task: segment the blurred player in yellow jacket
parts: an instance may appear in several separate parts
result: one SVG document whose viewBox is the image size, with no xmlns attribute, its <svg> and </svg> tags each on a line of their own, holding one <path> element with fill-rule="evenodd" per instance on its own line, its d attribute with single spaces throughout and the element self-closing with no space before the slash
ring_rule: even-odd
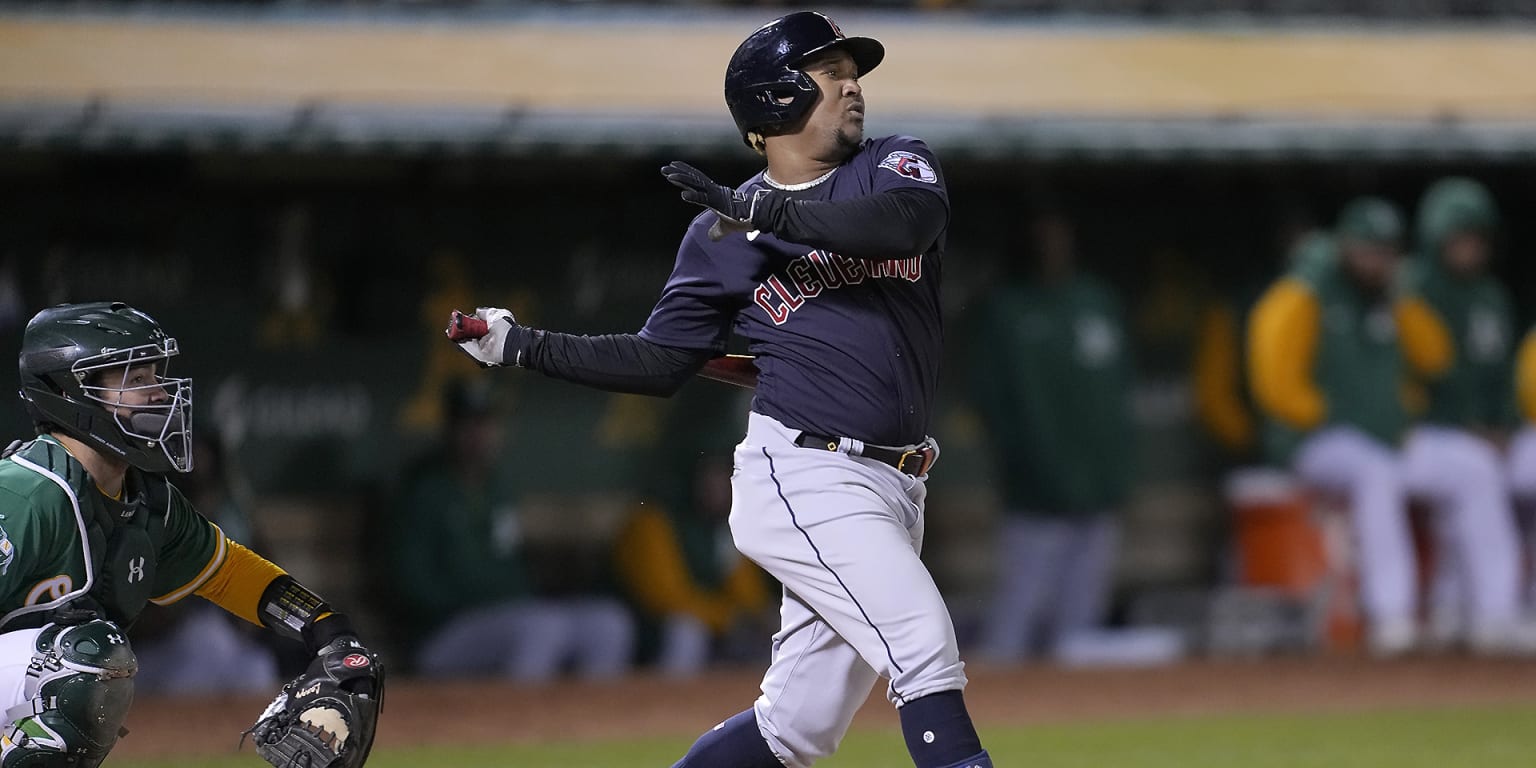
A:
<svg viewBox="0 0 1536 768">
<path fill-rule="evenodd" d="M 1530 508 L 1536 508 L 1536 326 L 1527 333 L 1517 356 L 1515 394 L 1523 425 L 1515 435 L 1509 448 L 1509 476 L 1516 500 Z M 1527 602 L 1536 602 L 1536 573 L 1528 573 Z M 1536 562 L 1536 537 L 1527 531 L 1528 543 L 1532 545 L 1527 555 L 1531 562 Z"/>
<path fill-rule="evenodd" d="M 1218 451 L 1220 466 L 1242 467 L 1263 461 L 1261 434 L 1262 416 L 1256 409 L 1246 375 L 1246 361 L 1248 325 L 1253 308 L 1278 271 L 1285 268 L 1300 242 L 1311 230 L 1309 219 L 1296 210 L 1282 215 L 1275 230 L 1274 251 L 1257 260 L 1240 260 L 1246 271 L 1232 275 L 1223 281 L 1203 313 L 1191 362 L 1191 380 L 1194 391 L 1195 417 Z"/>
<path fill-rule="evenodd" d="M 1492 197 L 1482 185 L 1468 178 L 1444 178 L 1429 186 L 1416 213 L 1417 251 L 1405 271 L 1399 309 L 1406 360 L 1427 394 L 1426 410 L 1409 435 L 1404 450 L 1404 470 L 1416 495 L 1436 507 L 1431 523 L 1438 546 L 1430 604 L 1430 638 L 1439 646 L 1463 641 L 1474 651 L 1494 653 L 1536 651 L 1536 636 L 1520 621 L 1520 545 L 1499 447 L 1517 422 L 1509 390 L 1515 338 L 1507 290 L 1489 271 L 1498 216 Z"/>
<path fill-rule="evenodd" d="M 731 464 L 728 456 L 700 457 L 694 480 L 694 502 L 648 503 L 637 508 L 620 535 L 617 546 L 618 575 L 643 618 L 643 628 L 659 633 L 656 665 L 665 675 L 689 676 L 700 672 L 715 656 L 714 648 L 735 630 L 765 610 L 771 603 L 765 573 L 733 550 L 725 524 L 730 506 L 729 484 Z"/>
<path fill-rule="evenodd" d="M 1511 479 L 1517 496 L 1528 502 L 1536 502 L 1536 326 L 1526 336 L 1518 354 L 1516 380 L 1516 397 L 1524 424 L 1511 444 Z"/>
<path fill-rule="evenodd" d="M 1401 257 L 1402 219 L 1396 208 L 1380 198 L 1361 198 L 1345 206 L 1334 234 L 1314 233 L 1299 243 L 1288 273 L 1266 290 L 1252 312 L 1248 332 L 1248 374 L 1254 400 L 1266 421 L 1263 438 L 1265 453 L 1272 462 L 1292 468 L 1306 485 L 1347 498 L 1356 539 L 1362 603 L 1367 613 L 1370 648 L 1383 655 L 1412 649 L 1416 639 L 1416 576 L 1397 446 L 1408 423 L 1408 409 L 1399 393 L 1405 372 L 1390 295 Z"/>
<path fill-rule="evenodd" d="M 727 654 L 737 630 L 749 630 L 753 649 L 760 645 L 761 624 L 754 622 L 768 612 L 766 625 L 776 624 L 767 575 L 733 548 L 727 523 L 731 507 L 732 444 L 738 419 L 726 414 L 735 404 L 736 391 L 720 388 L 680 395 L 671 418 L 669 453 L 663 456 L 646 501 L 637 506 L 616 539 L 615 571 L 624 592 L 641 617 L 642 650 L 654 644 L 656 665 L 663 674 L 680 678 L 696 674 L 713 660 Z"/>
</svg>

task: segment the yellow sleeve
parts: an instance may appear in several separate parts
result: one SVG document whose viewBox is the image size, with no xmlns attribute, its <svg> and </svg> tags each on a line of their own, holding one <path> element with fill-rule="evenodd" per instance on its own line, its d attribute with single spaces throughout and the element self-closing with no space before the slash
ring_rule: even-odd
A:
<svg viewBox="0 0 1536 768">
<path fill-rule="evenodd" d="M 759 611 L 767 606 L 770 598 L 764 575 L 760 568 L 745 557 L 741 557 L 722 585 L 721 591 L 730 608 L 735 612 L 748 613 Z"/>
<path fill-rule="evenodd" d="M 221 566 L 195 593 L 235 615 L 258 626 L 262 625 L 258 613 L 261 596 L 271 582 L 286 573 L 280 567 L 232 540 L 226 538 L 228 552 Z"/>
<path fill-rule="evenodd" d="M 1454 354 L 1454 344 L 1451 334 L 1440 316 L 1429 304 L 1419 297 L 1408 297 L 1395 302 L 1394 313 L 1404 356 L 1413 372 L 1422 377 L 1435 378 L 1445 373 L 1451 366 Z"/>
<path fill-rule="evenodd" d="M 1536 330 L 1532 330 L 1526 337 L 1518 354 L 1517 371 L 1517 395 L 1519 404 L 1525 419 L 1536 424 Z"/>
<path fill-rule="evenodd" d="M 1298 280 L 1286 277 L 1267 290 L 1253 310 L 1249 331 L 1248 368 L 1251 388 L 1257 405 L 1267 415 L 1294 428 L 1308 430 L 1319 426 L 1326 417 L 1326 399 L 1312 378 L 1312 369 L 1315 358 L 1320 327 L 1320 308 L 1316 297 L 1307 286 Z"/>
<path fill-rule="evenodd" d="M 1255 426 L 1242 393 L 1243 382 L 1236 314 L 1228 304 L 1221 303 L 1211 307 L 1202 319 L 1193 360 L 1193 381 L 1197 415 L 1204 427 L 1221 445 L 1235 452 L 1242 452 L 1251 447 L 1255 438 Z"/>
<path fill-rule="evenodd" d="M 670 523 L 661 512 L 645 507 L 635 513 L 619 539 L 615 557 L 618 574 L 632 596 L 644 611 L 655 616 L 683 613 L 692 615 L 714 630 L 723 629 L 730 620 L 730 610 L 727 606 L 697 588 L 688 571 Z"/>
</svg>

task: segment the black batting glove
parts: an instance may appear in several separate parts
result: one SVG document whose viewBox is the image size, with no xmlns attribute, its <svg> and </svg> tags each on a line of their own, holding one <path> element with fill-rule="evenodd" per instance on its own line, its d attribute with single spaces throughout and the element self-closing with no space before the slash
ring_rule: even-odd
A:
<svg viewBox="0 0 1536 768">
<path fill-rule="evenodd" d="M 682 161 L 673 161 L 662 168 L 661 172 L 668 181 L 682 190 L 680 197 L 685 201 L 709 209 L 717 214 L 718 220 L 709 232 L 711 239 L 716 240 L 731 232 L 746 232 L 750 230 L 764 228 L 752 221 L 758 202 L 772 191 L 767 189 L 757 189 L 750 196 L 717 183 L 701 171 Z"/>
</svg>

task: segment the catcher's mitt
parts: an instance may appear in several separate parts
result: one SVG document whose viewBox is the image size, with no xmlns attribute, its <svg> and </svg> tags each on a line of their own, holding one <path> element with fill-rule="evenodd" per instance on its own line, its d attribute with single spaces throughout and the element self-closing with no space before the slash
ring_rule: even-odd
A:
<svg viewBox="0 0 1536 768">
<path fill-rule="evenodd" d="M 286 684 L 246 734 L 252 738 L 258 755 L 278 768 L 360 768 L 365 764 L 373 742 L 384 691 L 384 671 L 377 656 L 352 637 L 344 636 L 323 647 L 304 674 Z"/>
</svg>

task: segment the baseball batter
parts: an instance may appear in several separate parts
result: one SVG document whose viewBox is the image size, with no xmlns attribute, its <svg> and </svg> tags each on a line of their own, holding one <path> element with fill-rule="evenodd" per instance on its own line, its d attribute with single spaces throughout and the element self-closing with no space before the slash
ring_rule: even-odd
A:
<svg viewBox="0 0 1536 768">
<path fill-rule="evenodd" d="M 481 365 L 526 367 L 559 378 L 612 390 L 669 395 L 724 348 L 732 330 L 746 338 L 760 371 L 747 434 L 736 450 L 730 525 L 736 547 L 783 583 L 782 627 L 773 640 L 773 657 L 756 704 L 702 736 L 678 764 L 683 768 L 803 768 L 832 753 L 878 677 L 899 713 L 911 758 L 918 768 L 991 768 L 963 702 L 964 674 L 949 613 L 920 557 L 926 476 L 939 450 L 928 434 L 941 349 L 940 281 L 949 208 L 942 171 L 925 143 L 910 137 L 863 138 L 865 102 L 861 80 L 883 60 L 884 47 L 874 39 L 845 36 L 829 17 L 802 11 L 779 18 L 753 33 L 738 47 L 727 68 L 724 97 L 746 144 L 766 156 L 767 168 L 736 189 L 720 186 L 693 167 L 676 161 L 662 170 L 687 201 L 709 209 L 691 223 L 660 301 L 639 334 L 580 337 L 525 328 L 506 309 L 478 309 L 490 332 L 470 339 L 456 316 L 448 332 Z"/>
<path fill-rule="evenodd" d="M 308 672 L 289 684 L 252 730 L 258 753 L 273 764 L 357 768 L 367 759 L 382 681 L 376 657 L 361 644 L 348 619 L 272 563 L 231 540 L 198 513 L 163 473 L 190 471 L 192 380 L 165 375 L 178 346 L 149 316 L 120 302 L 60 305 L 40 312 L 26 326 L 20 358 L 21 395 L 39 435 L 28 443 L 13 443 L 0 462 L 0 768 L 55 768 L 99 765 L 113 748 L 133 696 L 137 662 L 125 632 L 149 603 L 167 605 L 196 594 L 247 620 L 307 645 L 316 658 Z"/>
</svg>

